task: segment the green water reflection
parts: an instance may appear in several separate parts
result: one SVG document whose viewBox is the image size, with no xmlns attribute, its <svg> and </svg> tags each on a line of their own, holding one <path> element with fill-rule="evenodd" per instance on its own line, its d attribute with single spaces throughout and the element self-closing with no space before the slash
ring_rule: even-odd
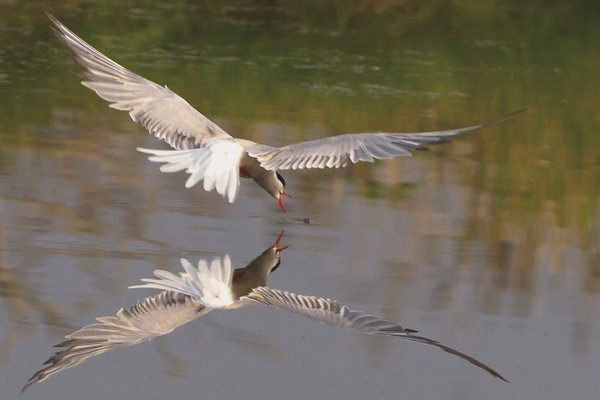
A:
<svg viewBox="0 0 600 400">
<path fill-rule="evenodd" d="M 209 117 L 223 122 L 234 135 L 268 141 L 260 122 L 282 125 L 281 142 L 345 132 L 441 129 L 475 123 L 527 106 L 529 112 L 499 134 L 476 135 L 467 140 L 481 147 L 471 158 L 483 162 L 473 176 L 479 198 L 475 202 L 489 232 L 491 238 L 502 239 L 505 225 L 528 227 L 518 234 L 525 240 L 544 240 L 539 237 L 548 227 L 576 232 L 574 244 L 597 249 L 598 204 L 600 175 L 598 97 L 600 63 L 598 9 L 587 2 L 529 2 L 526 7 L 519 2 L 393 2 L 304 2 L 292 6 L 274 1 L 263 7 L 242 0 L 223 6 L 216 2 L 177 2 L 141 8 L 130 2 L 70 2 L 49 8 L 73 30 L 115 59 L 141 74 L 175 90 Z M 0 139 L 6 152 L 12 146 L 32 146 L 65 136 L 64 132 L 44 128 L 66 113 L 88 128 L 96 124 L 89 114 L 102 113 L 118 120 L 100 99 L 82 90 L 56 40 L 50 35 L 47 18 L 36 5 L 21 2 L 1 5 L 3 18 L 0 52 L 1 80 Z M 365 178 L 369 196 L 386 196 L 386 190 L 373 190 L 371 178 Z M 597 251 L 590 255 L 598 265 Z"/>
</svg>

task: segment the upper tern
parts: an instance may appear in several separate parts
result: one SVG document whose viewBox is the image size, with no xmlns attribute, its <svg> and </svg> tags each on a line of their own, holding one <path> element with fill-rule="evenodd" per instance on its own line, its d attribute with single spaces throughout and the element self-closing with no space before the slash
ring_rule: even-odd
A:
<svg viewBox="0 0 600 400">
<path fill-rule="evenodd" d="M 416 335 L 416 330 L 405 328 L 395 322 L 350 309 L 331 299 L 297 294 L 266 287 L 268 277 L 280 264 L 280 254 L 287 247 L 279 247 L 283 231 L 275 243 L 243 268 L 233 269 L 230 257 L 214 258 L 210 264 L 205 260 L 200 260 L 197 268 L 185 259 L 180 259 L 184 270 L 177 275 L 163 270 L 154 270 L 155 279 L 142 279 L 145 283 L 130 288 L 152 288 L 163 290 L 159 294 L 149 297 L 126 309 L 120 309 L 115 316 L 97 318 L 97 322 L 66 336 L 67 340 L 55 345 L 66 349 L 57 352 L 44 363 L 45 367 L 34 374 L 22 390 L 47 379 L 54 374 L 78 364 L 88 358 L 112 349 L 134 345 L 171 332 L 176 328 L 193 320 L 213 310 L 237 308 L 250 304 L 261 304 L 296 313 L 323 324 L 350 329 L 369 335 L 390 336 L 434 346 L 463 359 L 504 381 L 508 381 L 494 369 L 474 358 L 431 339 Z"/>
<path fill-rule="evenodd" d="M 468 127 L 449 130 L 415 133 L 360 133 L 346 134 L 292 144 L 281 147 L 274 147 L 243 139 L 234 138 L 194 108 L 189 103 L 165 86 L 161 86 L 134 73 L 113 61 L 88 44 L 51 15 L 47 13 L 54 26 L 56 35 L 70 50 L 70 57 L 85 70 L 78 73 L 84 85 L 109 102 L 111 108 L 128 112 L 133 121 L 141 123 L 150 133 L 168 143 L 174 150 L 162 150 L 138 148 L 140 152 L 151 154 L 149 161 L 165 164 L 160 167 L 161 172 L 175 172 L 183 170 L 190 175 L 185 184 L 188 189 L 203 180 L 204 191 L 215 190 L 231 203 L 235 201 L 240 183 L 239 177 L 251 178 L 279 202 L 280 206 L 285 213 L 281 197 L 288 196 L 285 190 L 285 181 L 277 170 L 312 168 L 339 168 L 347 165 L 348 161 L 353 163 L 411 155 L 414 150 L 427 150 L 426 145 L 447 142 L 449 138 L 501 122 L 525 110 L 514 112 L 494 121 Z"/>
</svg>

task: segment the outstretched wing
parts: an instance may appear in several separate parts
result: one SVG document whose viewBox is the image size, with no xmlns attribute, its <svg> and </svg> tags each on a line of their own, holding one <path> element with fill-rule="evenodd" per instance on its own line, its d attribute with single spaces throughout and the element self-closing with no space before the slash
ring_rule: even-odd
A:
<svg viewBox="0 0 600 400">
<path fill-rule="evenodd" d="M 154 274 L 157 279 L 141 279 L 146 284 L 130 286 L 130 288 L 152 288 L 180 293 L 190 297 L 195 301 L 207 307 L 214 308 L 225 308 L 235 303 L 231 290 L 233 270 L 229 255 L 225 255 L 223 259 L 217 257 L 213 259 L 210 265 L 203 259 L 199 260 L 198 268 L 194 268 L 191 263 L 185 259 L 180 260 L 185 271 L 178 276 L 168 271 L 160 270 L 155 270 Z"/>
<path fill-rule="evenodd" d="M 249 294 L 240 299 L 261 303 L 276 308 L 300 314 L 318 322 L 336 327 L 353 329 L 365 334 L 371 335 L 392 336 L 434 346 L 459 357 L 486 371 L 495 377 L 507 381 L 498 372 L 485 364 L 465 354 L 444 345 L 434 340 L 415 335 L 417 331 L 405 328 L 394 322 L 366 314 L 361 311 L 351 310 L 345 306 L 341 306 L 335 301 L 328 299 L 296 294 L 268 288 L 263 286 L 256 288 Z"/>
<path fill-rule="evenodd" d="M 227 198 L 230 203 L 234 202 L 237 195 L 240 183 L 239 172 L 239 163 L 245 149 L 233 139 L 217 139 L 208 141 L 202 147 L 184 150 L 160 150 L 139 148 L 136 150 L 153 155 L 148 159 L 153 162 L 166 163 L 159 168 L 163 172 L 177 172 L 183 170 L 190 175 L 185 184 L 185 188 L 190 188 L 200 181 L 204 181 L 203 186 L 204 190 L 209 191 L 216 189 L 217 193 Z"/>
<path fill-rule="evenodd" d="M 141 123 L 150 133 L 163 140 L 176 149 L 184 149 L 193 148 L 207 139 L 218 137 L 231 137 L 226 132 L 195 109 L 189 103 L 166 87 L 162 87 L 128 70 L 105 56 L 76 35 L 53 16 L 47 13 L 48 17 L 54 25 L 57 37 L 70 49 L 70 57 L 86 70 L 78 74 L 84 80 L 82 84 L 94 91 L 102 98 L 110 102 L 110 107 L 120 110 L 129 112 L 133 121 Z"/>
<path fill-rule="evenodd" d="M 523 111 L 520 110 L 493 121 L 473 126 L 451 130 L 417 133 L 370 133 L 348 134 L 330 137 L 288 145 L 279 148 L 263 150 L 259 149 L 247 149 L 250 156 L 257 158 L 263 168 L 270 170 L 278 170 L 312 168 L 338 168 L 347 165 L 348 161 L 355 163 L 362 161 L 372 162 L 376 159 L 385 159 L 402 156 L 410 156 L 414 150 L 427 150 L 426 145 L 443 143 L 456 136 L 501 122 Z"/>
<path fill-rule="evenodd" d="M 162 292 L 155 296 L 149 297 L 126 309 L 120 309 L 115 317 L 110 316 L 97 318 L 98 322 L 87 326 L 67 336 L 67 340 L 55 345 L 66 349 L 57 352 L 44 363 L 45 367 L 34 374 L 23 388 L 22 392 L 33 384 L 41 382 L 56 373 L 79 364 L 88 358 L 92 357 L 112 349 L 134 345 L 171 332 L 176 328 L 210 311 L 210 309 L 192 301 L 189 297 L 182 294 L 171 292 Z"/>
</svg>

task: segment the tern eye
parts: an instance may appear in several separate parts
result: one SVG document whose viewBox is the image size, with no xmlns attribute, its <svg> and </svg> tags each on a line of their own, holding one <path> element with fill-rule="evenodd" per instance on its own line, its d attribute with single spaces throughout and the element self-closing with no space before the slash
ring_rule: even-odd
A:
<svg viewBox="0 0 600 400">
<path fill-rule="evenodd" d="M 276 173 L 277 178 L 282 184 L 284 188 L 286 185 L 285 179 L 277 172 Z"/>
</svg>

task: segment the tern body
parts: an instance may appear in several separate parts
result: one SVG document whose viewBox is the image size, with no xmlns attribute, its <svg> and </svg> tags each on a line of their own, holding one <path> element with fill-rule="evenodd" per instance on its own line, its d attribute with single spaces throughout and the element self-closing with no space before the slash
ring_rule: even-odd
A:
<svg viewBox="0 0 600 400">
<path fill-rule="evenodd" d="M 148 160 L 164 164 L 160 169 L 164 172 L 186 171 L 190 176 L 184 185 L 189 188 L 202 181 L 205 191 L 215 190 L 231 203 L 235 201 L 240 183 L 239 176 L 252 179 L 278 201 L 284 211 L 281 196 L 287 196 L 284 180 L 277 170 L 312 168 L 340 168 L 349 162 L 370 161 L 410 155 L 414 150 L 426 150 L 426 145 L 446 142 L 450 138 L 500 122 L 514 115 L 520 111 L 491 122 L 453 130 L 417 133 L 358 133 L 335 136 L 278 147 L 269 146 L 233 137 L 194 108 L 186 101 L 166 87 L 161 86 L 132 72 L 113 61 L 81 39 L 54 17 L 48 14 L 55 28 L 57 36 L 70 50 L 70 57 L 85 70 L 78 74 L 83 78 L 82 84 L 94 91 L 102 98 L 110 102 L 110 107 L 128 112 L 133 120 L 140 123 L 152 134 L 168 143 L 174 150 L 137 149 L 151 155 Z"/>
</svg>

